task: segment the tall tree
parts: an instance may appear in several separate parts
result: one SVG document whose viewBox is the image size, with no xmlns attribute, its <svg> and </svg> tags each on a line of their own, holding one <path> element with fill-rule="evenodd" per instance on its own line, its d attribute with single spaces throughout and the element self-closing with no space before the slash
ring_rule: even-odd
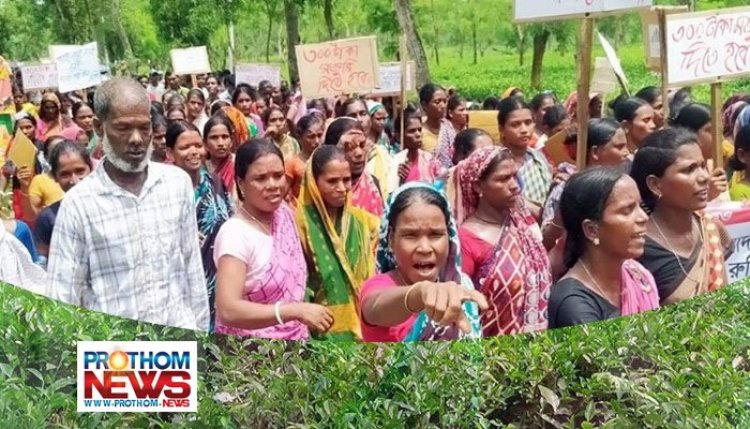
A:
<svg viewBox="0 0 750 429">
<path fill-rule="evenodd" d="M 420 35 L 414 19 L 412 8 L 409 0 L 394 0 L 395 10 L 403 33 L 406 37 L 406 42 L 410 56 L 415 62 L 417 69 L 417 86 L 421 87 L 423 85 L 430 82 L 430 75 L 428 62 L 426 56 Z"/>
<path fill-rule="evenodd" d="M 323 0 L 323 6 L 324 18 L 329 38 L 332 40 L 335 39 L 336 34 L 333 15 L 333 6 L 334 0 Z"/>
<path fill-rule="evenodd" d="M 299 26 L 299 14 L 297 2 L 294 0 L 284 0 L 285 15 L 287 38 L 287 55 L 289 75 L 291 83 L 299 80 L 299 74 L 295 46 L 300 43 Z"/>
<path fill-rule="evenodd" d="M 266 10 L 266 14 L 268 19 L 268 23 L 266 37 L 266 62 L 270 62 L 270 53 L 271 39 L 274 20 L 275 22 L 279 17 L 280 19 L 278 6 L 279 4 L 277 0 L 264 0 L 264 5 Z"/>
</svg>

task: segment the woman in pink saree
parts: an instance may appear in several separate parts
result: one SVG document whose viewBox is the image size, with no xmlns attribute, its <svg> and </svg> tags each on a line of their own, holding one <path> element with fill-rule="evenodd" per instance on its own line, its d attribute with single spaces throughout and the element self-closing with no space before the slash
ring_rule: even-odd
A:
<svg viewBox="0 0 750 429">
<path fill-rule="evenodd" d="M 464 272 L 471 277 L 476 288 L 485 295 L 489 303 L 489 309 L 481 315 L 484 336 L 504 335 L 543 330 L 547 328 L 547 299 L 552 282 L 549 261 L 541 240 L 541 233 L 537 224 L 525 206 L 517 179 L 518 169 L 510 151 L 496 147 L 485 147 L 475 151 L 457 167 L 458 190 L 455 205 L 457 220 L 461 225 L 459 232 L 462 254 L 462 267 Z"/>
<path fill-rule="evenodd" d="M 573 176 L 567 183 L 560 200 L 560 211 L 567 234 L 565 253 L 565 264 L 569 271 L 552 288 L 549 304 L 549 314 L 550 328 L 570 326 L 594 322 L 651 310 L 659 307 L 659 295 L 653 276 L 635 260 L 644 253 L 648 217 L 641 207 L 641 197 L 635 181 L 617 169 L 609 167 L 593 167 Z"/>
<path fill-rule="evenodd" d="M 236 215 L 223 224 L 215 240 L 214 258 L 217 268 L 216 301 L 216 333 L 269 339 L 308 340 L 311 331 L 326 332 L 334 322 L 330 310 L 321 305 L 304 302 L 308 272 L 292 210 L 284 202 L 287 186 L 282 153 L 276 144 L 264 139 L 256 139 L 238 148 L 235 164 L 237 190 L 240 201 Z"/>
</svg>

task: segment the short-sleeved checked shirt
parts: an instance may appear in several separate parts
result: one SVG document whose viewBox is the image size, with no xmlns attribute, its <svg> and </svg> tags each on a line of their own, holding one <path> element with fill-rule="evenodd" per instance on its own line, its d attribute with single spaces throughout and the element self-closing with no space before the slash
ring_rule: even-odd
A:
<svg viewBox="0 0 750 429">
<path fill-rule="evenodd" d="M 50 248 L 48 296 L 61 301 L 119 316 L 164 325 L 193 329 L 207 330 L 209 322 L 208 300 L 199 246 L 193 187 L 188 175 L 177 167 L 150 162 L 147 172 L 148 176 L 139 196 L 127 192 L 112 181 L 101 162 L 92 174 L 68 192 L 59 210 Z"/>
<path fill-rule="evenodd" d="M 519 173 L 522 177 L 524 184 L 523 194 L 526 200 L 530 201 L 539 206 L 543 206 L 552 183 L 552 172 L 548 163 L 542 153 L 536 150 L 529 149 L 526 154 L 526 159 Z"/>
</svg>

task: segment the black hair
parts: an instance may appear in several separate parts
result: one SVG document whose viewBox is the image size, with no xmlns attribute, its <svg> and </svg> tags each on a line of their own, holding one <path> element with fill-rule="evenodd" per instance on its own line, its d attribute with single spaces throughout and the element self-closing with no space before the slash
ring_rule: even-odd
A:
<svg viewBox="0 0 750 429">
<path fill-rule="evenodd" d="M 476 139 L 481 136 L 490 136 L 487 132 L 478 128 L 468 128 L 458 133 L 455 138 L 454 145 L 453 163 L 456 164 L 456 160 L 459 158 L 465 159 L 470 153 L 474 151 L 476 145 L 475 144 Z"/>
<path fill-rule="evenodd" d="M 744 171 L 748 168 L 743 162 L 739 160 L 737 153 L 740 149 L 746 152 L 750 152 L 750 124 L 740 128 L 734 139 L 735 154 L 728 160 L 729 167 L 735 171 Z"/>
<path fill-rule="evenodd" d="M 87 151 L 75 142 L 68 140 L 63 140 L 63 141 L 55 145 L 51 150 L 49 154 L 48 160 L 52 177 L 55 178 L 60 167 L 59 163 L 61 156 L 69 154 L 78 154 L 84 162 L 88 165 L 90 169 L 93 169 L 92 161 Z"/>
<path fill-rule="evenodd" d="M 167 118 L 168 122 L 170 121 L 169 118 L 170 114 L 174 111 L 178 111 L 182 113 L 184 118 L 188 117 L 187 116 L 183 108 L 177 106 L 173 106 L 169 108 L 165 116 Z"/>
<path fill-rule="evenodd" d="M 704 126 L 711 122 L 711 114 L 710 107 L 704 104 L 698 103 L 690 103 L 681 108 L 680 110 L 674 118 L 670 120 L 670 125 L 675 126 L 679 126 L 687 128 L 696 133 Z"/>
<path fill-rule="evenodd" d="M 152 101 L 151 104 L 151 109 L 150 107 L 152 117 L 156 115 L 164 116 L 165 111 L 164 106 L 161 102 L 156 101 Z"/>
<path fill-rule="evenodd" d="M 335 113 L 337 117 L 341 117 L 346 116 L 346 111 L 349 106 L 356 103 L 361 103 L 367 112 L 367 107 L 366 103 L 363 99 L 355 97 L 346 99 L 343 103 L 336 106 L 336 110 Z"/>
<path fill-rule="evenodd" d="M 583 221 L 590 220 L 595 222 L 601 221 L 608 201 L 617 182 L 622 179 L 625 175 L 621 170 L 610 167 L 592 167 L 574 175 L 567 181 L 561 196 L 559 206 L 564 228 L 567 232 L 564 255 L 564 264 L 569 270 L 579 260 L 585 251 L 587 239 L 583 230 Z"/>
<path fill-rule="evenodd" d="M 152 130 L 156 129 L 157 127 L 161 127 L 165 128 L 165 131 L 168 127 L 168 122 L 165 116 L 156 114 L 152 115 L 151 122 Z"/>
<path fill-rule="evenodd" d="M 617 122 L 632 121 L 635 119 L 637 110 L 646 105 L 651 105 L 640 98 L 630 97 L 629 98 L 621 97 L 614 103 L 613 108 L 614 117 Z"/>
<path fill-rule="evenodd" d="M 405 129 L 411 120 L 418 120 L 422 123 L 422 116 L 419 110 L 413 105 L 410 104 L 406 106 L 402 114 L 401 113 L 395 118 L 393 124 L 395 134 L 400 134 L 401 130 L 402 122 Z"/>
<path fill-rule="evenodd" d="M 563 105 L 559 104 L 555 104 L 546 111 L 542 118 L 542 125 L 550 129 L 554 128 L 561 124 L 568 116 L 568 111 Z"/>
<path fill-rule="evenodd" d="M 676 91 L 669 102 L 669 111 L 670 115 L 668 119 L 670 121 L 674 120 L 678 115 L 682 108 L 691 103 L 692 103 L 692 92 L 690 87 L 689 87 L 679 89 L 677 92 Z"/>
<path fill-rule="evenodd" d="M 271 114 L 274 112 L 281 112 L 285 119 L 286 121 L 286 116 L 281 108 L 277 106 L 271 106 L 273 107 L 269 107 L 263 112 L 262 121 L 265 126 L 268 126 Z"/>
<path fill-rule="evenodd" d="M 241 202 L 245 200 L 239 187 L 239 182 L 244 179 L 251 165 L 265 155 L 274 155 L 278 157 L 283 165 L 283 156 L 281 151 L 277 145 L 269 139 L 261 138 L 254 138 L 240 145 L 235 154 L 235 177 L 237 194 Z"/>
<path fill-rule="evenodd" d="M 550 93 L 540 93 L 533 97 L 529 104 L 530 108 L 534 111 L 538 111 L 544 103 L 545 100 L 550 99 L 555 102 L 554 96 Z"/>
<path fill-rule="evenodd" d="M 482 105 L 482 109 L 485 110 L 499 110 L 500 99 L 498 97 L 494 96 L 488 96 L 484 101 Z"/>
<path fill-rule="evenodd" d="M 653 105 L 662 94 L 660 89 L 654 86 L 648 86 L 639 90 L 635 95 L 635 97 L 645 101 L 648 103 Z"/>
<path fill-rule="evenodd" d="M 18 122 L 21 120 L 28 120 L 32 123 L 35 128 L 37 127 L 37 122 L 36 118 L 32 115 L 28 113 L 26 113 L 21 117 L 17 120 L 15 122 L 14 131 L 14 135 L 18 130 Z"/>
<path fill-rule="evenodd" d="M 344 152 L 336 146 L 328 145 L 323 145 L 314 151 L 311 158 L 311 165 L 313 177 L 317 179 L 323 171 L 326 165 L 333 160 L 338 160 L 347 161 Z"/>
<path fill-rule="evenodd" d="M 596 146 L 604 146 L 610 141 L 621 127 L 618 122 L 610 118 L 596 118 L 588 120 L 587 149 L 589 150 Z"/>
<path fill-rule="evenodd" d="M 72 107 L 72 115 L 75 119 L 77 115 L 80 110 L 84 107 L 88 107 L 92 112 L 93 114 L 94 110 L 93 107 L 84 102 L 81 101 L 74 103 Z"/>
<path fill-rule="evenodd" d="M 48 159 L 51 150 L 55 145 L 67 140 L 64 136 L 58 135 L 50 135 L 44 142 L 42 149 L 43 158 Z"/>
<path fill-rule="evenodd" d="M 485 181 L 495 170 L 502 161 L 513 159 L 512 153 L 507 150 L 501 150 L 495 154 L 479 177 L 479 182 Z"/>
<path fill-rule="evenodd" d="M 257 90 L 249 84 L 242 83 L 237 85 L 234 90 L 232 94 L 232 105 L 237 104 L 239 96 L 242 94 L 248 95 L 253 101 L 257 100 L 258 96 Z"/>
<path fill-rule="evenodd" d="M 182 97 L 182 95 L 176 93 L 169 98 L 167 102 L 167 107 L 169 111 L 176 104 L 184 105 L 186 101 L 184 97 Z"/>
<path fill-rule="evenodd" d="M 442 87 L 433 83 L 427 83 L 420 88 L 419 93 L 420 104 L 426 104 L 430 103 L 435 93 L 439 90 L 445 90 Z"/>
<path fill-rule="evenodd" d="M 317 116 L 313 114 L 308 114 L 299 119 L 296 125 L 296 132 L 297 136 L 301 136 L 312 127 L 315 123 L 321 123 L 325 122 Z"/>
<path fill-rule="evenodd" d="M 197 88 L 192 88 L 187 94 L 186 101 L 189 101 L 191 97 L 198 97 L 204 105 L 205 108 L 206 99 L 204 94 L 202 90 Z"/>
<path fill-rule="evenodd" d="M 498 125 L 504 128 L 509 118 L 511 113 L 518 110 L 525 110 L 523 109 L 531 110 L 529 106 L 525 102 L 522 98 L 518 97 L 508 97 L 500 101 L 498 108 L 499 111 L 497 117 Z"/>
<path fill-rule="evenodd" d="M 179 136 L 186 132 L 191 131 L 197 132 L 200 137 L 200 133 L 197 127 L 193 124 L 187 121 L 181 120 L 176 121 L 172 121 L 168 126 L 165 139 L 166 139 L 166 148 L 174 149 Z"/>
<path fill-rule="evenodd" d="M 631 176 L 637 184 L 645 207 L 649 213 L 654 209 L 657 199 L 647 185 L 647 178 L 652 175 L 662 177 L 666 169 L 676 161 L 677 157 L 676 152 L 682 146 L 690 144 L 697 144 L 697 135 L 688 129 L 679 128 L 669 128 L 654 132 L 645 139 L 643 144 L 636 153 L 631 168 Z"/>
<path fill-rule="evenodd" d="M 217 114 L 217 112 L 223 109 L 223 107 L 231 106 L 231 103 L 228 102 L 224 100 L 215 100 L 211 105 L 210 109 L 210 113 L 212 116 Z"/>
<path fill-rule="evenodd" d="M 340 139 L 344 134 L 353 129 L 363 130 L 360 122 L 355 119 L 347 117 L 343 117 L 333 121 L 328 127 L 326 131 L 323 144 L 336 146 L 339 142 Z"/>
<path fill-rule="evenodd" d="M 451 112 L 460 106 L 465 103 L 465 99 L 462 97 L 458 95 L 453 95 L 448 99 L 447 106 L 447 111 L 446 115 L 450 120 L 450 116 Z"/>
<path fill-rule="evenodd" d="M 417 201 L 421 201 L 426 204 L 438 207 L 444 215 L 447 229 L 449 225 L 450 216 L 450 209 L 447 200 L 440 195 L 438 191 L 432 188 L 420 186 L 404 190 L 398 194 L 391 204 L 387 219 L 391 231 L 395 230 L 398 219 L 401 213 Z"/>
<path fill-rule="evenodd" d="M 214 127 L 218 125 L 222 125 L 226 127 L 231 137 L 233 137 L 235 132 L 234 126 L 230 119 L 225 115 L 212 115 L 208 120 L 204 126 L 203 131 L 203 136 L 204 140 L 207 140 L 210 132 Z"/>
</svg>

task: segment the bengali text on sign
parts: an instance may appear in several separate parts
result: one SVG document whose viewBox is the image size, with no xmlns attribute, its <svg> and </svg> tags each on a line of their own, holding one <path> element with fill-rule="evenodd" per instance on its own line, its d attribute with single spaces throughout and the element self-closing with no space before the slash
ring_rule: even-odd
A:
<svg viewBox="0 0 750 429">
<path fill-rule="evenodd" d="M 599 15 L 620 12 L 647 7 L 649 7 L 653 4 L 653 0 L 546 0 L 542 1 L 536 0 L 514 0 L 514 21 L 519 22 L 542 21 L 550 21 L 576 17 Z"/>
<path fill-rule="evenodd" d="M 681 85 L 705 82 L 712 82 L 722 79 L 744 75 L 750 75 L 750 7 L 744 7 L 695 13 L 668 15 L 666 21 L 668 72 L 667 78 L 670 85 Z"/>
<path fill-rule="evenodd" d="M 379 67 L 375 37 L 364 37 L 366 38 L 345 39 L 320 44 L 298 45 L 296 49 L 302 92 L 307 99 L 311 99 L 324 96 L 331 96 L 356 93 L 370 93 L 378 87 L 379 81 Z"/>
</svg>

